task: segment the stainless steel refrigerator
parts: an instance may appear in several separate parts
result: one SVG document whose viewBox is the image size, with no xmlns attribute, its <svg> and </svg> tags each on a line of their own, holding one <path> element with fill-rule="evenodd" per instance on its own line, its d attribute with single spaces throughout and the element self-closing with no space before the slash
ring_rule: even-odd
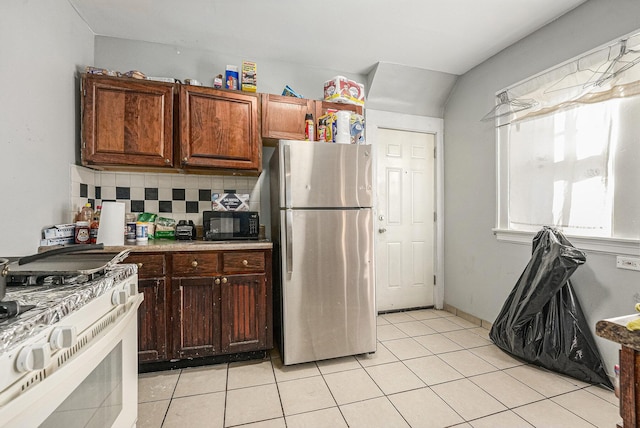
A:
<svg viewBox="0 0 640 428">
<path fill-rule="evenodd" d="M 370 146 L 281 140 L 270 162 L 270 171 L 272 239 L 274 243 L 274 317 L 276 340 L 280 345 L 283 363 L 287 365 L 351 355 L 376 352 L 376 317 L 373 250 L 372 185 L 372 155 Z"/>
</svg>

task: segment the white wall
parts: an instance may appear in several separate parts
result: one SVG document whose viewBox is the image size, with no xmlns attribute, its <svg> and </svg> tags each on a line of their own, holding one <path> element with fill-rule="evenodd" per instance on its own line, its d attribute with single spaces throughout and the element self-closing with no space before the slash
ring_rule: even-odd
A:
<svg viewBox="0 0 640 428">
<path fill-rule="evenodd" d="M 125 72 L 133 69 L 138 70 L 149 76 L 173 77 L 183 81 L 188 78 L 200 80 L 205 86 L 212 86 L 214 77 L 218 74 L 224 75 L 226 64 L 241 66 L 243 60 L 255 61 L 257 65 L 257 80 L 258 92 L 276 94 L 281 94 L 285 85 L 289 85 L 298 93 L 309 99 L 322 99 L 324 82 L 336 75 L 342 75 L 360 82 L 366 82 L 366 76 L 346 73 L 330 68 L 330 64 L 325 68 L 310 67 L 299 64 L 286 63 L 272 58 L 245 58 L 242 51 L 231 55 L 212 50 L 192 49 L 176 46 L 100 36 L 96 36 L 95 51 L 95 66 Z"/>
<path fill-rule="evenodd" d="M 1 156 L 0 181 L 2 187 L 0 209 L 0 254 L 4 256 L 33 254 L 39 245 L 40 231 L 43 226 L 68 221 L 70 185 L 69 165 L 75 162 L 78 131 L 78 86 L 75 67 L 93 63 L 94 35 L 66 0 L 33 0 L 29 1 L 4 1 L 0 3 L 0 149 Z"/>
<path fill-rule="evenodd" d="M 523 245 L 497 242 L 491 230 L 495 225 L 496 193 L 495 130 L 492 123 L 479 121 L 483 116 L 493 108 L 496 91 L 596 47 L 640 28 L 640 2 L 632 0 L 590 0 L 571 12 L 503 51 L 459 78 L 445 109 L 444 121 L 445 129 L 445 302 L 485 320 L 493 321 L 530 258 L 530 245 Z M 573 284 L 588 321 L 593 328 L 599 319 L 633 313 L 633 302 L 640 301 L 639 287 L 640 273 L 615 269 L 615 255 L 588 253 L 586 265 L 580 267 L 572 277 Z M 609 373 L 617 359 L 617 347 L 611 342 L 596 338 Z"/>
</svg>

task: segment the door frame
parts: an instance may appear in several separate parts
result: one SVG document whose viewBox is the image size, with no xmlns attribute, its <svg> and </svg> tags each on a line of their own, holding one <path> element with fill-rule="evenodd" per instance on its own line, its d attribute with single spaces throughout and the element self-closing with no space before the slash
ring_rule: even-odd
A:
<svg viewBox="0 0 640 428">
<path fill-rule="evenodd" d="M 377 152 L 378 146 L 376 142 L 378 128 L 433 134 L 435 135 L 436 158 L 435 163 L 435 207 L 436 217 L 435 226 L 434 273 L 436 277 L 433 300 L 436 309 L 443 309 L 444 303 L 444 286 L 445 282 L 444 273 L 444 178 L 443 119 L 376 110 L 366 109 L 365 113 L 366 119 L 366 142 L 371 145 L 373 158 L 373 176 L 377 178 Z M 378 205 L 377 180 L 373 182 L 374 192 L 374 217 L 378 218 Z M 373 249 L 375 254 L 378 249 Z"/>
</svg>

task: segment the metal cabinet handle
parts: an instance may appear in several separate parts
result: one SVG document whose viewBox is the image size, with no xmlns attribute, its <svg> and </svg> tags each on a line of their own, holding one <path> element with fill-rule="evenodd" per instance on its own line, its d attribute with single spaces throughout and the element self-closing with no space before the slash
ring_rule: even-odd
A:
<svg viewBox="0 0 640 428">
<path fill-rule="evenodd" d="M 198 266 L 198 263 L 195 259 L 194 261 L 192 261 L 191 265 L 194 269 L 195 268 Z"/>
<path fill-rule="evenodd" d="M 222 280 L 222 284 L 226 284 L 228 281 L 226 277 L 223 277 Z"/>
<path fill-rule="evenodd" d="M 143 263 L 137 263 L 137 267 L 139 271 L 143 266 Z"/>
<path fill-rule="evenodd" d="M 380 233 L 381 233 L 381 234 L 386 232 L 387 231 L 386 228 L 381 228 L 377 231 Z"/>
<path fill-rule="evenodd" d="M 183 163 L 187 163 L 188 161 L 188 157 L 184 157 L 182 160 Z"/>
<path fill-rule="evenodd" d="M 171 161 L 167 158 L 166 157 L 164 161 L 165 163 L 166 164 L 170 164 Z"/>
<path fill-rule="evenodd" d="M 244 267 L 248 266 L 248 262 L 246 259 L 242 261 L 243 266 L 246 266 Z"/>
<path fill-rule="evenodd" d="M 216 278 L 214 281 L 215 284 L 218 285 L 219 285 L 221 281 L 220 280 L 219 278 Z"/>
</svg>

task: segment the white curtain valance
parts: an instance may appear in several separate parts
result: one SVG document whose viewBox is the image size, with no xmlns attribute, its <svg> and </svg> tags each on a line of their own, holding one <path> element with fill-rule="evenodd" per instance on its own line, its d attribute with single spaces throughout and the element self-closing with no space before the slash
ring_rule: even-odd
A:
<svg viewBox="0 0 640 428">
<path fill-rule="evenodd" d="M 640 66 L 635 67 L 640 61 L 640 32 L 603 47 L 602 47 L 504 90 L 498 93 L 495 107 L 482 118 L 483 121 L 495 120 L 497 127 L 530 117 L 549 113 L 578 103 L 591 103 L 604 101 L 608 99 L 627 97 L 640 94 Z"/>
</svg>

